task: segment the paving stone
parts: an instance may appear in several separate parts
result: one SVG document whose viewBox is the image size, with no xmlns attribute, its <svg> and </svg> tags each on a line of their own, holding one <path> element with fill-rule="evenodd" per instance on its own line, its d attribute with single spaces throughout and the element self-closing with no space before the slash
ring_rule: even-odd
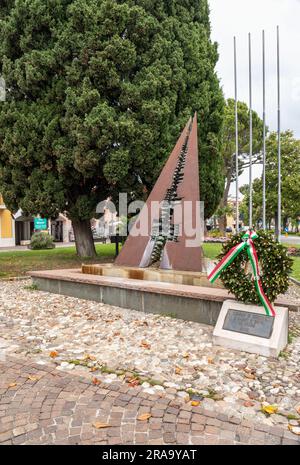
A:
<svg viewBox="0 0 300 465">
<path fill-rule="evenodd" d="M 232 401 L 223 412 L 218 402 L 206 398 L 197 408 L 175 396 L 178 390 L 184 390 L 188 386 L 199 390 L 199 377 L 195 377 L 194 363 L 206 361 L 209 356 L 214 358 L 214 364 L 206 364 L 201 374 L 207 378 L 207 385 L 218 388 L 218 393 L 223 394 L 224 378 L 230 378 L 230 386 L 234 388 L 236 383 L 248 388 L 249 382 L 248 378 L 235 380 L 248 366 L 262 372 L 267 381 L 261 384 L 260 374 L 255 382 L 260 383 L 260 389 L 255 384 L 252 389 L 262 390 L 268 402 L 290 403 L 287 408 L 292 409 L 300 399 L 287 392 L 295 383 L 296 366 L 300 361 L 300 347 L 296 338 L 291 347 L 293 356 L 283 360 L 267 359 L 255 355 L 240 353 L 236 356 L 232 350 L 218 348 L 211 345 L 212 329 L 199 324 L 142 313 L 69 297 L 24 289 L 24 282 L 1 283 L 0 304 L 0 319 L 7 341 L 20 344 L 19 355 L 6 353 L 5 360 L 0 360 L 0 442 L 20 444 L 75 443 L 128 444 L 138 441 L 176 444 L 185 442 L 188 437 L 191 444 L 215 444 L 236 442 L 254 444 L 279 444 L 282 438 L 286 443 L 299 444 L 299 438 L 288 431 L 284 431 L 277 425 L 265 425 L 259 420 L 243 418 L 240 410 L 241 404 L 238 394 L 230 394 Z M 112 362 L 120 366 L 130 363 L 133 371 L 139 370 L 135 363 L 142 363 L 141 369 L 149 379 L 156 376 L 155 365 L 162 369 L 162 378 L 177 384 L 174 394 L 159 391 L 153 396 L 143 391 L 143 387 L 131 388 L 119 378 L 109 374 L 97 372 L 101 386 L 91 385 L 92 374 L 85 368 L 77 366 L 71 372 L 56 370 L 57 360 L 49 358 L 49 352 L 57 348 L 61 360 L 79 357 L 77 350 L 93 355 L 99 360 L 104 360 L 108 367 Z M 272 400 L 266 388 L 276 380 L 276 369 L 280 375 L 287 373 L 288 381 L 281 387 L 282 395 Z M 112 355 L 108 341 L 119 330 L 128 343 Z M 111 428 L 101 432 L 92 427 L 92 422 L 102 420 L 110 422 Z M 35 355 L 36 340 L 30 341 L 30 336 L 42 338 L 41 352 Z M 152 417 L 146 422 L 136 421 L 136 416 L 150 411 Z M 140 347 L 142 330 L 144 339 L 151 342 L 151 348 L 146 350 Z M 299 326 L 300 318 L 296 312 L 291 317 L 290 327 Z M 174 373 L 174 364 L 182 364 L 183 374 L 182 378 Z M 191 355 L 186 359 L 182 359 L 181 345 Z M 36 376 L 40 381 L 28 381 L 28 375 Z M 18 382 L 14 388 L 5 389 L 11 382 Z M 49 341 L 49 335 L 56 331 L 56 339 Z M 14 323 L 13 330 L 6 323 L 9 318 Z M 89 314 L 93 316 L 93 324 L 87 319 Z M 226 407 L 226 399 L 219 403 Z M 60 349 L 57 341 L 63 341 Z M 99 333 L 102 343 L 99 347 Z M 30 325 L 23 324 L 29 319 Z M 203 347 L 199 354 L 199 344 Z M 111 377 L 111 383 L 105 383 Z"/>
</svg>

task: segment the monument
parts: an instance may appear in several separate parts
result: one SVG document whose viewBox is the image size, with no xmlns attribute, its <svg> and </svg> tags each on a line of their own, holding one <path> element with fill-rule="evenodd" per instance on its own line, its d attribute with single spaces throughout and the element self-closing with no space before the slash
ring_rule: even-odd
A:
<svg viewBox="0 0 300 465">
<path fill-rule="evenodd" d="M 83 265 L 82 269 L 83 273 L 105 275 L 166 282 L 172 282 L 195 285 L 204 284 L 206 280 L 205 265 L 201 242 L 204 227 L 201 223 L 197 125 L 197 116 L 195 112 L 194 117 L 189 119 L 138 217 L 130 231 L 126 241 L 113 265 Z"/>
<path fill-rule="evenodd" d="M 214 275 L 213 282 L 207 280 L 206 265 L 201 246 L 202 234 L 198 152 L 197 127 L 196 113 L 186 124 L 160 175 L 130 232 L 126 241 L 114 263 L 106 264 L 83 264 L 81 269 L 34 271 L 30 273 L 38 288 L 45 291 L 82 298 L 149 313 L 155 313 L 211 325 L 215 325 L 219 317 L 224 302 L 235 297 L 240 300 L 240 295 L 234 292 L 228 293 L 218 276 Z M 214 341 L 225 344 L 229 334 L 239 335 L 249 327 L 249 315 L 239 313 L 244 310 L 238 302 L 238 308 L 230 304 L 230 312 L 225 322 L 218 322 L 216 330 L 222 329 L 222 339 Z M 273 341 L 272 337 L 277 333 L 277 319 L 271 326 L 272 316 L 267 324 L 258 317 L 254 317 L 250 323 L 254 326 L 254 330 L 264 332 L 251 334 L 246 337 L 260 338 Z M 277 302 L 277 306 L 288 306 L 294 309 L 298 306 L 281 298 Z M 264 241 L 257 240 L 260 254 L 271 249 L 265 246 Z M 244 276 L 238 268 L 236 275 L 239 282 Z M 242 345 L 238 348 L 244 350 L 251 349 L 250 345 Z M 239 237 L 234 244 L 240 250 Z M 285 339 L 279 337 L 281 348 Z M 229 269 L 228 281 L 232 281 L 231 273 Z M 222 280 L 226 274 L 226 270 L 222 275 Z M 282 321 L 286 324 L 286 316 Z M 245 282 L 249 278 L 245 275 Z"/>
<path fill-rule="evenodd" d="M 158 262 L 161 269 L 168 269 L 180 271 L 191 271 L 198 272 L 203 270 L 203 255 L 201 247 L 201 239 L 197 240 L 196 236 L 200 231 L 196 231 L 197 226 L 199 229 L 200 211 L 199 173 L 198 156 L 197 116 L 196 113 L 191 121 L 190 119 L 178 140 L 140 214 L 128 237 L 126 242 L 115 262 L 119 266 L 128 266 L 146 268 Z M 147 225 L 146 234 L 138 235 L 137 230 L 142 224 Z M 190 202 L 191 210 L 183 217 L 185 209 L 183 207 Z M 187 237 L 187 230 L 194 230 L 194 237 Z M 162 204 L 156 210 L 152 208 L 155 203 Z M 193 242 L 193 246 L 188 246 L 187 242 Z"/>
</svg>

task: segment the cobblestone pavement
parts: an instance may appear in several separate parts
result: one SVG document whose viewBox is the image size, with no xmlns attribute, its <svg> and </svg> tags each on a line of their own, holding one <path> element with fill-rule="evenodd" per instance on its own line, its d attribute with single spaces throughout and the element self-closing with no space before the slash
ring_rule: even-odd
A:
<svg viewBox="0 0 300 465">
<path fill-rule="evenodd" d="M 220 444 L 300 444 L 300 437 L 279 426 L 271 426 L 242 419 L 238 416 L 231 416 L 200 406 L 193 406 L 188 402 L 170 395 L 162 397 L 161 392 L 154 395 L 145 393 L 140 386 L 130 387 L 124 382 L 116 381 L 108 386 L 96 386 L 86 377 L 59 371 L 52 365 L 42 365 L 23 359 L 18 359 L 10 356 L 0 362 L 1 381 L 0 386 L 0 444 L 7 444 L 144 444 L 189 444 L 193 445 Z"/>
<path fill-rule="evenodd" d="M 267 358 L 214 345 L 212 339 L 213 327 L 189 321 L 179 320 L 171 317 L 144 313 L 80 299 L 38 291 L 28 281 L 0 282 L 0 357 L 9 356 L 26 359 L 39 364 L 50 364 L 58 371 L 96 376 L 105 385 L 137 376 L 145 394 L 155 394 L 159 389 L 161 394 L 185 398 L 191 393 L 196 394 L 203 404 L 226 414 L 234 413 L 247 420 L 260 422 L 270 426 L 277 425 L 294 431 L 296 437 L 300 432 L 300 312 L 290 312 L 290 343 L 278 358 Z M 273 414 L 268 416 L 260 410 L 268 405 L 275 406 Z M 290 291 L 296 293 L 299 289 L 291 286 Z"/>
</svg>

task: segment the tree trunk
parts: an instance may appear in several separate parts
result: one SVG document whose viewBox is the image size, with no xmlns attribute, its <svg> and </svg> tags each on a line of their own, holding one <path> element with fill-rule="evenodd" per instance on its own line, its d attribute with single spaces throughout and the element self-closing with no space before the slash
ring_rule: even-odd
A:
<svg viewBox="0 0 300 465">
<path fill-rule="evenodd" d="M 96 252 L 92 234 L 91 225 L 89 220 L 72 220 L 72 225 L 74 233 L 76 246 L 77 255 L 80 257 L 87 257 L 91 258 L 96 257 Z"/>
<path fill-rule="evenodd" d="M 228 202 L 228 198 L 231 182 L 231 175 L 232 177 L 231 170 L 227 175 L 225 188 L 224 192 L 223 197 L 220 203 L 220 207 L 223 208 L 227 207 Z M 219 230 L 225 234 L 227 225 L 227 218 L 226 214 L 220 216 L 219 221 Z"/>
</svg>

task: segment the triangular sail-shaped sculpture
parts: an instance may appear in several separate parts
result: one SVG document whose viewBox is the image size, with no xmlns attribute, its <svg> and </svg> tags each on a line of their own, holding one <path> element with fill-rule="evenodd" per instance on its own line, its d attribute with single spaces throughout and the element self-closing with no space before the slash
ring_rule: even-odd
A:
<svg viewBox="0 0 300 465">
<path fill-rule="evenodd" d="M 197 124 L 197 117 L 195 113 L 193 120 L 189 120 L 177 142 L 141 212 L 115 262 L 116 265 L 143 268 L 154 265 L 158 266 L 162 269 L 201 272 L 203 265 L 203 255 L 201 247 L 200 204 L 198 155 Z"/>
</svg>

